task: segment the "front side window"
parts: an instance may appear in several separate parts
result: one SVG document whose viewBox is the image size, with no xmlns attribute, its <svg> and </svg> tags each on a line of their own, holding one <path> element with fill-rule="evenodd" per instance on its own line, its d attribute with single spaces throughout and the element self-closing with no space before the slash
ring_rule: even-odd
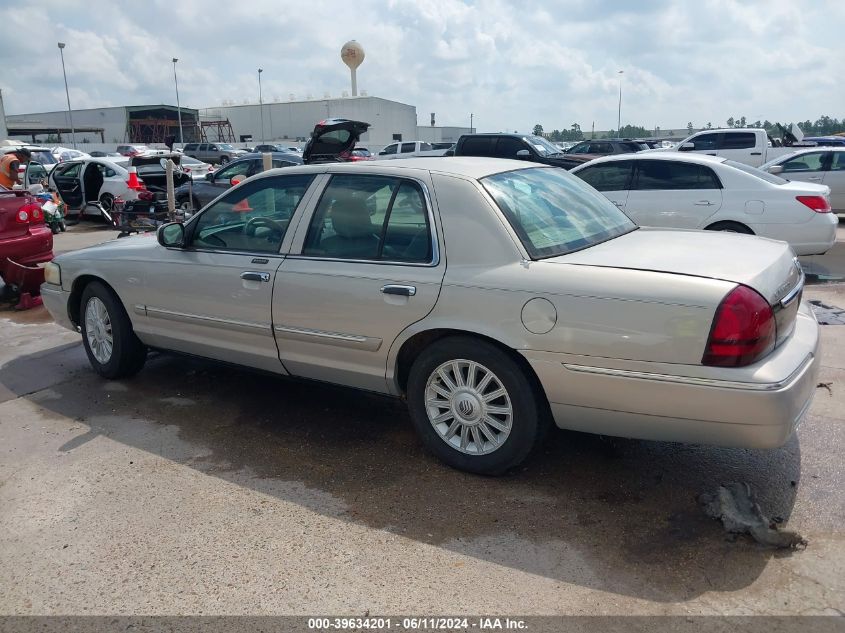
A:
<svg viewBox="0 0 845 633">
<path fill-rule="evenodd" d="M 609 154 L 613 153 L 613 148 L 612 144 L 608 143 L 592 143 L 590 146 L 590 153 L 597 154 Z"/>
<path fill-rule="evenodd" d="M 498 139 L 496 144 L 495 157 L 516 159 L 518 151 L 526 149 L 525 142 L 518 138 L 505 136 Z"/>
<path fill-rule="evenodd" d="M 214 178 L 216 181 L 223 182 L 227 181 L 236 176 L 244 176 L 251 175 L 253 164 L 256 161 L 248 160 L 244 160 L 235 162 L 227 167 L 216 172 Z"/>
<path fill-rule="evenodd" d="M 708 167 L 692 163 L 657 160 L 642 160 L 637 162 L 637 175 L 635 184 L 633 188 L 639 190 L 679 190 L 712 189 L 721 188 L 720 184 L 712 170 Z"/>
<path fill-rule="evenodd" d="M 61 164 L 54 168 L 56 175 L 59 176 L 71 178 L 75 178 L 79 176 L 82 165 L 82 163 L 67 163 L 63 165 Z"/>
<path fill-rule="evenodd" d="M 382 153 L 382 154 L 389 155 L 397 153 L 397 148 L 400 146 L 397 144 L 393 144 L 386 147 L 385 147 Z"/>
<path fill-rule="evenodd" d="M 577 144 L 568 151 L 568 153 L 576 154 L 581 153 L 590 153 L 590 144 L 587 142 L 583 142 Z"/>
<path fill-rule="evenodd" d="M 803 154 L 784 162 L 783 167 L 783 172 L 808 171 L 821 171 L 823 167 L 823 162 L 824 152 L 813 152 Z"/>
<path fill-rule="evenodd" d="M 599 191 L 623 191 L 629 188 L 633 165 L 632 161 L 614 161 L 585 168 L 574 174 Z"/>
<path fill-rule="evenodd" d="M 635 230 L 636 225 L 602 195 L 563 170 L 555 168 L 529 168 L 485 177 L 480 181 L 506 217 L 531 257 L 537 259 L 562 255 L 589 247 Z"/>
<path fill-rule="evenodd" d="M 705 150 L 716 150 L 718 147 L 718 142 L 720 133 L 710 133 L 697 136 L 690 141 L 694 146 L 694 150 L 698 151 Z"/>
<path fill-rule="evenodd" d="M 190 244 L 193 248 L 250 252 L 278 253 L 290 220 L 313 178 L 311 175 L 293 175 L 257 179 L 233 190 L 206 209 L 199 217 L 193 230 Z"/>
<path fill-rule="evenodd" d="M 323 194 L 311 221 L 303 250 L 304 255 L 337 259 L 389 261 L 416 263 L 428 263 L 432 258 L 429 220 L 422 189 L 413 181 L 383 176 L 335 175 L 331 180 Z"/>
</svg>

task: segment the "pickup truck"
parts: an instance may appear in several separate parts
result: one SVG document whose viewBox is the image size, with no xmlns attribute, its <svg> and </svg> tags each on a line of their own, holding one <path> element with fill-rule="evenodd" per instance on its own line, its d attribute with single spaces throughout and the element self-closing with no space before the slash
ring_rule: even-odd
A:
<svg viewBox="0 0 845 633">
<path fill-rule="evenodd" d="M 440 149 L 434 149 L 430 143 L 418 141 L 408 142 L 399 142 L 388 145 L 378 153 L 377 159 L 379 160 L 404 158 L 426 156 L 443 156 L 448 148 Z"/>
<path fill-rule="evenodd" d="M 452 156 L 473 156 L 503 158 L 528 161 L 560 167 L 568 170 L 599 156 L 587 154 L 565 154 L 557 147 L 545 139 L 537 136 L 505 133 L 479 133 L 462 135 L 458 140 L 454 150 L 447 150 Z"/>
<path fill-rule="evenodd" d="M 703 130 L 688 137 L 672 148 L 645 151 L 672 151 L 691 152 L 723 157 L 741 163 L 757 167 L 781 155 L 792 152 L 801 147 L 815 146 L 815 143 L 801 143 L 803 135 L 798 127 L 793 125 L 792 134 L 785 135 L 786 143 L 782 146 L 776 146 L 776 142 L 762 129 L 747 128 L 737 129 L 736 128 Z"/>
</svg>

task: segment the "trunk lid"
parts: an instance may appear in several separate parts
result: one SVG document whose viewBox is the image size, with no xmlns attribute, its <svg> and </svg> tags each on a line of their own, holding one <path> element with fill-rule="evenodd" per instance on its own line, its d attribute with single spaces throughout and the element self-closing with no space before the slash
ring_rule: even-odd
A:
<svg viewBox="0 0 845 633">
<path fill-rule="evenodd" d="M 751 287 L 763 296 L 771 305 L 775 305 L 790 293 L 802 279 L 801 269 L 790 246 L 785 242 L 734 233 L 652 228 L 641 228 L 625 235 L 577 252 L 544 260 L 552 263 L 597 266 L 653 271 L 724 280 Z"/>
<path fill-rule="evenodd" d="M 24 206 L 35 201 L 28 192 L 20 191 L 10 191 L 0 191 L 0 240 L 24 236 L 29 232 L 29 224 L 18 222 L 16 218 L 19 210 Z M 1 259 L 6 256 L 0 256 Z"/>
<path fill-rule="evenodd" d="M 341 161 L 340 154 L 351 151 L 359 139 L 361 134 L 365 133 L 371 125 L 363 122 L 337 118 L 322 120 L 315 127 L 303 151 L 303 163 L 308 164 Z"/>
</svg>

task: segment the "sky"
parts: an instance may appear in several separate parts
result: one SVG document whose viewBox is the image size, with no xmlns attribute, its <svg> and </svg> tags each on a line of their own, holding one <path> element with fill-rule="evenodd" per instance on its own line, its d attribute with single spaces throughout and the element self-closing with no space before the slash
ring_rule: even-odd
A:
<svg viewBox="0 0 845 633">
<path fill-rule="evenodd" d="M 354 38 L 364 47 L 366 57 L 358 72 L 358 88 L 368 94 L 415 105 L 421 126 L 434 111 L 438 125 L 469 126 L 471 112 L 479 131 L 530 131 L 537 122 L 547 131 L 579 126 L 604 130 L 616 127 L 620 79 L 622 88 L 622 123 L 655 128 L 723 126 L 729 117 L 777 121 L 814 120 L 823 115 L 845 119 L 842 43 L 845 5 L 841 0 L 633 0 L 512 0 L 404 0 L 310 1 L 252 0 L 237 3 L 208 0 L 145 0 L 130 2 L 90 0 L 44 0 L 3 6 L 0 24 L 0 82 L 7 114 L 61 110 L 67 108 L 57 41 L 63 41 L 71 103 L 74 108 L 176 103 L 172 59 L 176 56 L 181 105 L 195 108 L 216 107 L 226 101 L 258 103 L 257 69 L 261 66 L 264 101 L 339 96 L 350 89 L 349 69 L 339 59 L 343 43 Z"/>
</svg>

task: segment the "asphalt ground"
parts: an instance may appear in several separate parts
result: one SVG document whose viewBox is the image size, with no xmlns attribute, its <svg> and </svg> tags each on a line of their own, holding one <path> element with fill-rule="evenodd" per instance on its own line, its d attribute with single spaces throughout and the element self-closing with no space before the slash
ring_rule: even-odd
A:
<svg viewBox="0 0 845 633">
<path fill-rule="evenodd" d="M 266 376 L 205 361 L 156 353 L 133 379 L 109 382 L 90 371 L 78 334 L 58 328 L 42 308 L 24 312 L 0 311 L 0 614 L 76 615 L 155 614 L 250 614 L 701 615 L 841 615 L 845 609 L 845 468 L 845 326 L 823 326 L 823 368 L 813 406 L 795 435 L 780 450 L 760 451 L 627 440 L 557 430 L 525 467 L 503 478 L 478 477 L 449 469 L 423 451 L 402 402 L 331 386 Z M 726 482 L 749 483 L 765 516 L 808 539 L 806 550 L 768 550 L 746 536 L 734 537 L 703 513 L 697 498 Z M 111 237 L 102 227 L 83 223 L 56 237 L 57 253 Z M 845 308 L 845 284 L 820 284 L 806 288 L 806 298 Z M 840 270 L 842 242 L 817 265 Z"/>
</svg>

